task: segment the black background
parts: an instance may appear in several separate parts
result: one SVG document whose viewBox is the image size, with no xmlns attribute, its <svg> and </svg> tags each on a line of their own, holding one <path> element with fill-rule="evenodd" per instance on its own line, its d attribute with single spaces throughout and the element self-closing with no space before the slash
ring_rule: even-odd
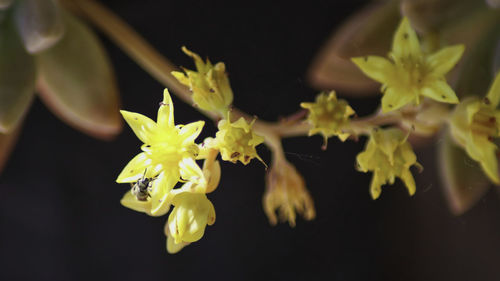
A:
<svg viewBox="0 0 500 281">
<path fill-rule="evenodd" d="M 288 158 L 304 176 L 316 203 L 317 217 L 312 223 L 299 219 L 294 230 L 284 223 L 271 228 L 261 207 L 265 170 L 256 160 L 247 166 L 224 163 L 222 167 L 222 183 L 210 197 L 216 208 L 217 222 L 207 229 L 204 238 L 175 255 L 166 254 L 163 227 L 167 217 L 153 218 L 122 207 L 118 202 L 129 186 L 116 184 L 114 180 L 123 167 L 139 150 L 140 143 L 128 127 L 112 142 L 98 141 L 72 129 L 54 117 L 40 101 L 36 100 L 27 116 L 20 139 L 0 180 L 0 280 L 201 280 L 339 280 L 497 280 L 500 275 L 500 209 L 496 192 L 491 192 L 469 212 L 460 217 L 454 217 L 448 211 L 437 176 L 433 144 L 419 151 L 419 160 L 427 169 L 417 177 L 418 191 L 411 198 L 401 183 L 385 188 L 378 201 L 370 200 L 368 188 L 371 175 L 354 171 L 354 157 L 363 147 L 365 141 L 340 143 L 337 139 L 330 140 L 328 151 L 320 151 L 322 140 L 319 136 L 287 139 L 283 143 Z M 226 62 L 235 96 L 236 106 L 263 119 L 272 120 L 297 111 L 300 101 L 312 101 L 317 91 L 309 87 L 305 75 L 312 58 L 337 25 L 362 5 L 364 1 L 305 1 L 295 4 L 285 1 L 269 2 L 263 5 L 252 5 L 248 2 L 178 1 L 125 1 L 112 0 L 103 2 L 124 19 L 176 64 L 192 68 L 192 61 L 179 50 L 183 44 L 214 62 Z M 116 70 L 124 108 L 154 117 L 164 88 L 106 39 L 102 38 Z M 205 118 L 189 106 L 174 98 L 176 122 L 183 124 Z M 367 114 L 375 108 L 378 98 L 348 99 L 360 115 Z M 213 135 L 216 127 L 208 119 L 202 137 Z M 269 151 L 263 145 L 258 152 L 269 162 Z"/>
</svg>

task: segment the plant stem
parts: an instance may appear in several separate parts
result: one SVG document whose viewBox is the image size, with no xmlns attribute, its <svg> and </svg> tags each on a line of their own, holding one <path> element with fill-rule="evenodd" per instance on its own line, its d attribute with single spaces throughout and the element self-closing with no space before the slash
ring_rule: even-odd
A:
<svg viewBox="0 0 500 281">
<path fill-rule="evenodd" d="M 160 53 L 126 23 L 111 11 L 96 1 L 90 0 L 78 0 L 68 1 L 62 1 L 68 8 L 84 17 L 108 37 L 145 70 L 157 80 L 163 84 L 179 98 L 188 104 L 192 104 L 192 94 L 188 88 L 177 81 L 178 80 L 170 73 L 179 69 Z M 253 127 L 254 131 L 265 138 L 265 141 L 271 150 L 281 146 L 275 142 L 280 140 L 280 129 L 281 127 L 279 123 L 270 123 L 259 120 L 256 120 Z M 237 119 L 242 116 L 248 121 L 254 120 L 252 116 L 233 107 L 232 112 L 232 116 Z M 218 121 L 219 118 L 217 114 L 194 107 L 200 112 L 214 121 Z M 287 125 L 286 133 L 290 130 L 290 125 Z"/>
</svg>

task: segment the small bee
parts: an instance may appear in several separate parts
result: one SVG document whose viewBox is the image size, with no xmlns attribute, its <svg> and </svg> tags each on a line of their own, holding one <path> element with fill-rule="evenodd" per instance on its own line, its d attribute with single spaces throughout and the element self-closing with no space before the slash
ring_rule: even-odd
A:
<svg viewBox="0 0 500 281">
<path fill-rule="evenodd" d="M 146 201 L 148 197 L 152 197 L 149 193 L 151 186 L 152 183 L 155 178 L 147 178 L 145 177 L 146 171 L 145 169 L 143 176 L 138 181 L 133 184 L 131 184 L 131 193 L 135 196 L 137 200 L 142 201 Z"/>
</svg>

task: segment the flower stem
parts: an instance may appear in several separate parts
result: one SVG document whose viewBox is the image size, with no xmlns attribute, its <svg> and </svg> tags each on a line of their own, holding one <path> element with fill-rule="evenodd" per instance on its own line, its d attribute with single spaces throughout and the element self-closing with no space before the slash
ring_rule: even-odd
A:
<svg viewBox="0 0 500 281">
<path fill-rule="evenodd" d="M 178 70 L 176 66 L 163 56 L 159 52 L 131 27 L 114 13 L 99 3 L 92 0 L 77 0 L 69 1 L 67 0 L 62 2 L 72 11 L 84 17 L 108 37 L 147 72 L 160 82 L 167 87 L 180 99 L 189 104 L 193 104 L 191 96 L 192 94 L 188 88 L 177 81 L 175 77 L 171 75 L 172 71 Z M 275 147 L 279 147 L 276 142 L 280 142 L 280 138 L 281 124 L 256 120 L 253 127 L 255 132 L 265 138 L 265 142 L 272 151 Z M 252 116 L 233 107 L 232 114 L 235 118 L 243 117 L 248 121 L 254 120 Z M 219 118 L 217 114 L 194 107 L 200 112 L 216 122 Z M 292 124 L 289 124 L 284 131 L 298 133 L 303 136 L 308 131 L 300 130 L 294 130 Z"/>
</svg>

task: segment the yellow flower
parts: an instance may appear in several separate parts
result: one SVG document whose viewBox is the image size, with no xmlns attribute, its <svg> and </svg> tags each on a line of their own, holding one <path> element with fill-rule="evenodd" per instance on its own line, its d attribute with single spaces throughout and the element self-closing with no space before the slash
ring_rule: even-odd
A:
<svg viewBox="0 0 500 281">
<path fill-rule="evenodd" d="M 345 100 L 338 100 L 336 96 L 335 91 L 331 91 L 328 95 L 325 93 L 321 93 L 316 97 L 316 101 L 313 103 L 301 103 L 301 107 L 309 109 L 308 122 L 312 124 L 313 128 L 309 130 L 309 136 L 319 133 L 323 135 L 325 146 L 329 137 L 334 136 L 338 136 L 341 141 L 345 141 L 349 137 L 348 133 L 343 132 L 343 129 L 349 124 L 349 117 L 355 113 Z"/>
<path fill-rule="evenodd" d="M 274 225 L 278 222 L 275 212 L 277 209 L 281 221 L 288 221 L 290 226 L 295 227 L 296 212 L 300 214 L 307 220 L 311 220 L 315 218 L 315 210 L 313 200 L 305 186 L 304 180 L 295 167 L 285 160 L 274 162 L 272 167 L 266 178 L 266 191 L 263 197 L 263 208 L 271 224 Z"/>
<path fill-rule="evenodd" d="M 196 71 L 184 69 L 185 74 L 181 72 L 172 71 L 172 75 L 181 83 L 189 87 L 193 93 L 193 102 L 199 107 L 204 110 L 216 112 L 223 118 L 233 100 L 233 93 L 225 69 L 225 65 L 223 62 L 219 62 L 214 65 L 207 59 L 204 63 L 199 55 L 193 52 L 189 51 L 186 47 L 182 47 L 183 52 L 194 59 L 196 67 Z"/>
<path fill-rule="evenodd" d="M 437 101 L 454 104 L 458 103 L 458 99 L 454 91 L 447 83 L 444 76 L 451 70 L 462 56 L 464 49 L 464 45 L 456 45 L 444 48 L 430 55 L 424 53 L 421 49 L 419 41 L 415 31 L 411 27 L 408 19 L 405 17 L 401 22 L 393 38 L 392 50 L 389 54 L 390 60 L 377 56 L 369 56 L 352 58 L 352 61 L 370 78 L 382 84 L 381 91 L 383 92 L 382 105 L 383 112 L 387 112 L 398 109 L 410 103 L 420 104 L 420 96 L 428 97 Z"/>
<path fill-rule="evenodd" d="M 358 154 L 357 159 L 358 169 L 363 172 L 373 171 L 373 175 L 370 188 L 370 192 L 373 199 L 377 199 L 380 195 L 381 191 L 381 186 L 387 183 L 394 184 L 395 177 L 399 177 L 405 184 L 410 195 L 414 194 L 416 190 L 415 181 L 409 169 L 412 165 L 416 165 L 420 168 L 422 167 L 416 161 L 416 156 L 412 149 L 411 145 L 407 141 L 407 135 L 405 136 L 401 130 L 394 128 L 388 129 L 374 129 L 366 146 L 364 151 Z"/>
<path fill-rule="evenodd" d="M 493 142 L 493 138 L 499 137 L 500 122 L 498 122 L 500 116 L 500 112 L 497 108 L 500 101 L 500 73 L 497 75 L 486 96 L 482 101 L 476 97 L 470 97 L 461 102 L 456 108 L 451 119 L 451 133 L 454 138 L 466 151 L 469 156 L 474 160 L 479 162 L 483 170 L 486 174 L 494 183 L 499 184 L 498 167 L 496 151 L 497 147 Z"/>
<path fill-rule="evenodd" d="M 205 142 L 208 147 L 211 147 L 219 150 L 223 160 L 235 163 L 239 160 L 241 162 L 245 165 L 249 163 L 251 159 L 256 158 L 264 163 L 257 153 L 256 146 L 264 142 L 264 138 L 254 133 L 252 127 L 255 120 L 248 124 L 242 116 L 235 122 L 230 122 L 230 115 L 228 112 L 227 119 L 221 120 L 218 124 L 218 131 L 215 139 L 208 138 Z"/>
<path fill-rule="evenodd" d="M 169 233 L 175 244 L 178 244 L 186 242 L 194 242 L 200 240 L 204 233 L 206 225 L 213 225 L 215 221 L 215 211 L 212 203 L 207 198 L 205 194 L 199 193 L 181 192 L 183 193 L 176 194 L 171 203 L 175 206 L 168 218 L 168 225 Z"/>
<path fill-rule="evenodd" d="M 189 181 L 201 186 L 207 185 L 206 180 L 202 171 L 195 161 L 199 149 L 194 141 L 200 133 L 205 122 L 200 121 L 184 125 L 174 125 L 173 104 L 167 89 L 164 90 L 164 98 L 160 106 L 156 123 L 144 115 L 122 110 L 122 115 L 139 139 L 144 143 L 141 147 L 143 151 L 133 158 L 122 171 L 116 181 L 120 183 L 134 183 L 143 176 L 153 179 L 150 195 L 149 202 L 134 202 L 128 193 L 121 202 L 132 209 L 141 209 L 150 215 L 162 215 L 166 213 L 170 204 L 168 196 L 170 191 L 180 179 Z"/>
</svg>

